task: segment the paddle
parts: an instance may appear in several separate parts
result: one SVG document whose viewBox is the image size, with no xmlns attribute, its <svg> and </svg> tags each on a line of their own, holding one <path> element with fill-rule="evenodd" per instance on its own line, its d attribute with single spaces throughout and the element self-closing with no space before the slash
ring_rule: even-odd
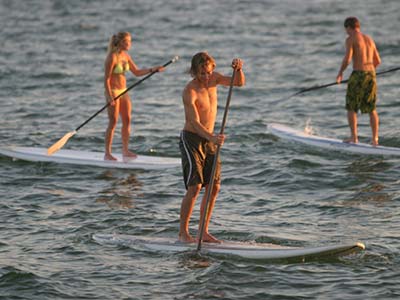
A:
<svg viewBox="0 0 400 300">
<path fill-rule="evenodd" d="M 69 132 L 66 134 L 60 139 L 58 141 L 48 148 L 47 153 L 48 155 L 52 155 L 63 147 L 69 139 L 77 133 L 77 131 L 87 124 L 89 122 L 110 105 L 110 102 L 107 102 L 104 106 L 79 126 L 73 131 Z M 140 80 L 136 82 L 130 86 L 123 92 L 114 98 L 113 100 L 116 100 L 126 93 L 130 90 L 137 86 L 144 81 L 156 73 L 157 73 L 157 71 L 153 71 Z M 165 67 L 172 63 L 176 62 L 179 58 L 180 57 L 176 56 L 175 57 L 163 65 L 163 67 Z"/>
<path fill-rule="evenodd" d="M 349 79 L 345 79 L 347 80 L 342 80 L 340 83 L 334 82 L 328 84 L 313 86 L 314 87 L 305 88 L 289 96 L 289 97 L 278 100 L 271 102 L 271 104 L 275 104 L 275 103 L 290 99 L 291 98 L 297 95 L 307 92 L 324 88 L 335 85 L 343 83 L 347 83 Z M 396 67 L 385 71 L 377 72 L 376 74 L 377 76 L 380 75 L 400 70 L 400 67 Z"/>
<path fill-rule="evenodd" d="M 213 188 L 216 169 L 218 159 L 220 150 L 220 145 L 217 145 L 217 147 L 214 158 L 213 162 L 211 175 L 210 180 L 208 187 L 207 198 L 206 196 L 205 210 L 200 221 L 200 230 L 199 234 L 198 241 L 197 251 L 200 251 L 205 224 L 206 218 L 209 212 L 209 203 L 211 195 Z M 223 134 L 226 122 L 228 110 L 230 103 L 232 93 L 233 85 L 236 71 L 234 68 L 231 78 L 229 90 L 228 94 L 222 123 L 220 131 L 220 134 Z"/>
</svg>

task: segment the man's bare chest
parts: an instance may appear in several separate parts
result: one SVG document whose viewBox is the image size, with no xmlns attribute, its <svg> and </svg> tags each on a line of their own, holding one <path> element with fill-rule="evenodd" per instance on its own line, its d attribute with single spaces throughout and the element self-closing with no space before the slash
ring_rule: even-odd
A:
<svg viewBox="0 0 400 300">
<path fill-rule="evenodd" d="M 215 92 L 211 90 L 205 90 L 199 93 L 198 92 L 196 104 L 197 108 L 200 112 L 211 112 L 216 110 L 217 104 L 217 97 Z"/>
</svg>

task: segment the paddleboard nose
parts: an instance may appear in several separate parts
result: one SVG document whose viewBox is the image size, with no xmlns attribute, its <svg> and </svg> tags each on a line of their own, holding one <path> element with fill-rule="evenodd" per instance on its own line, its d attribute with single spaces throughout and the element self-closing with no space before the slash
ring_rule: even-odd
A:
<svg viewBox="0 0 400 300">
<path fill-rule="evenodd" d="M 364 246 L 366 245 L 360 242 L 357 242 L 356 244 L 360 249 L 365 250 L 366 247 Z"/>
</svg>

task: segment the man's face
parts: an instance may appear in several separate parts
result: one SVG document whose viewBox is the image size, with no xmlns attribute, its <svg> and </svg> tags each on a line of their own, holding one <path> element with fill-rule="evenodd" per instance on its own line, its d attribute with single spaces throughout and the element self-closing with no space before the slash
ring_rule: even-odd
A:
<svg viewBox="0 0 400 300">
<path fill-rule="evenodd" d="M 348 35 L 349 35 L 355 30 L 353 29 L 349 26 L 347 27 L 345 27 L 345 31 L 347 34 Z"/>
<path fill-rule="evenodd" d="M 208 82 L 213 72 L 213 68 L 212 64 L 208 63 L 210 64 L 204 65 L 206 66 L 201 67 L 197 75 L 197 78 L 201 83 L 208 84 Z"/>
</svg>

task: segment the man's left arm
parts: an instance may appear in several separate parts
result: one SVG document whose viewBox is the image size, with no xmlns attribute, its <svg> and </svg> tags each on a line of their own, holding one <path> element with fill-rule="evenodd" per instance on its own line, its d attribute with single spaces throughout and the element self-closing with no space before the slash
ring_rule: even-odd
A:
<svg viewBox="0 0 400 300">
<path fill-rule="evenodd" d="M 374 51 L 373 60 L 374 68 L 376 69 L 378 65 L 382 64 L 381 63 L 381 59 L 378 51 L 374 42 Z"/>
<path fill-rule="evenodd" d="M 232 68 L 236 71 L 235 76 L 233 84 L 235 86 L 241 86 L 245 85 L 245 76 L 243 70 L 242 71 L 243 61 L 240 59 L 234 59 L 232 62 Z M 228 86 L 230 85 L 231 77 L 229 76 L 225 76 L 217 72 L 215 72 L 217 84 L 221 85 Z"/>
<path fill-rule="evenodd" d="M 243 62 L 241 59 L 237 58 L 234 58 L 232 62 L 232 67 L 235 71 L 236 72 L 235 76 L 234 85 L 237 86 L 244 86 L 245 84 L 245 75 L 244 75 L 242 67 L 243 67 Z"/>
</svg>

